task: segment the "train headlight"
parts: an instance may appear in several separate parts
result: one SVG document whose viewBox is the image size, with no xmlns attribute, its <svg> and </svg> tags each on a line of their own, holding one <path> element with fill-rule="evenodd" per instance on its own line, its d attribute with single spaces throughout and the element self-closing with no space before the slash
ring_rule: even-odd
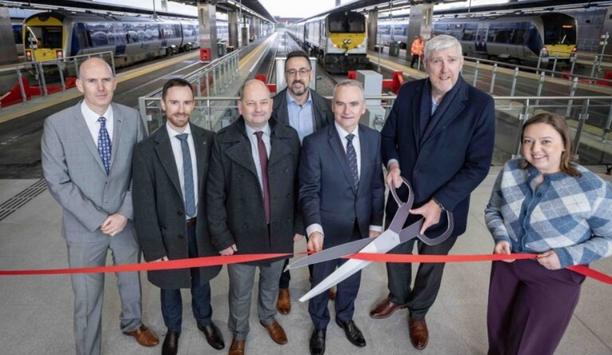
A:
<svg viewBox="0 0 612 355">
<path fill-rule="evenodd" d="M 64 55 L 63 57 L 63 50 L 56 50 L 56 58 L 59 59 L 63 59 Z"/>
<path fill-rule="evenodd" d="M 26 50 L 25 52 L 26 60 L 28 61 L 32 61 L 32 54 L 31 50 Z"/>
</svg>

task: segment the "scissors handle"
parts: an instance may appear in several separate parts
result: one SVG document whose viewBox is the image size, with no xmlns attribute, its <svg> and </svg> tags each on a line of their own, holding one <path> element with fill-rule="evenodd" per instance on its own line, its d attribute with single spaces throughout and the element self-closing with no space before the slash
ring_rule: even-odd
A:
<svg viewBox="0 0 612 355">
<path fill-rule="evenodd" d="M 408 197 L 406 202 L 401 201 L 397 193 L 397 189 L 393 186 L 389 186 L 389 190 L 391 194 L 398 206 L 398 208 L 388 228 L 394 232 L 399 234 L 399 233 L 404 225 L 409 214 L 409 211 L 412 207 L 414 200 L 414 196 L 412 188 L 408 181 L 403 177 L 401 177 L 402 181 L 402 184 L 406 186 L 408 190 Z"/>
<path fill-rule="evenodd" d="M 453 231 L 454 227 L 454 221 L 452 213 L 449 211 L 445 211 L 447 218 L 447 227 L 445 231 L 440 235 L 436 237 L 431 238 L 424 234 L 420 234 L 420 230 L 424 219 L 420 219 L 409 226 L 401 230 L 399 234 L 400 243 L 404 243 L 412 239 L 417 238 L 427 245 L 431 246 L 440 244 L 446 241 L 451 235 Z"/>
<path fill-rule="evenodd" d="M 412 207 L 414 200 L 414 196 L 412 188 L 409 182 L 402 176 L 400 176 L 400 177 L 402 181 L 402 185 L 405 185 L 408 189 L 409 193 L 408 194 L 408 198 L 406 202 L 401 201 L 401 200 L 397 194 L 397 190 L 394 186 L 390 185 L 389 190 L 391 194 L 398 206 L 399 207 L 403 206 L 404 204 L 408 205 L 408 209 L 412 208 Z"/>
</svg>

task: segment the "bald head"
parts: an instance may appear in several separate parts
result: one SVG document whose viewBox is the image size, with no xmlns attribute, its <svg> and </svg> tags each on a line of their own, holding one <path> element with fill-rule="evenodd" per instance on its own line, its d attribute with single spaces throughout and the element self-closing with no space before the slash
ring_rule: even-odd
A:
<svg viewBox="0 0 612 355">
<path fill-rule="evenodd" d="M 79 76 L 76 81 L 76 85 L 79 91 L 83 94 L 85 102 L 90 109 L 100 115 L 105 113 L 112 101 L 114 91 L 116 88 L 116 81 L 111 68 L 105 61 L 99 58 L 90 58 L 81 63 L 79 70 Z"/>
<path fill-rule="evenodd" d="M 259 129 L 264 127 L 270 118 L 272 113 L 272 100 L 267 86 L 261 80 L 252 79 L 245 82 L 240 92 L 240 100 L 238 108 L 245 121 L 245 123 L 255 129 Z"/>
<path fill-rule="evenodd" d="M 94 69 L 98 67 L 103 68 L 109 72 L 111 76 L 114 76 L 112 68 L 107 62 L 102 59 L 98 57 L 92 57 L 87 59 L 80 64 L 78 74 L 78 78 L 82 77 L 84 72 L 86 72 L 89 70 Z"/>
</svg>

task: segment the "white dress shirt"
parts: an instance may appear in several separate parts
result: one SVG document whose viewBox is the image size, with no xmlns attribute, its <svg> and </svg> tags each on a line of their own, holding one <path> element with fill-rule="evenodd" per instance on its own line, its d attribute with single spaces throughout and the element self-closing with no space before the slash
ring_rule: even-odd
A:
<svg viewBox="0 0 612 355">
<path fill-rule="evenodd" d="M 357 161 L 358 176 L 362 175 L 361 174 L 361 154 L 359 134 L 359 129 L 357 126 L 352 133 L 354 136 L 352 140 L 352 143 L 356 153 Z M 345 153 L 346 154 L 348 139 L 347 141 L 346 137 L 349 133 L 344 129 L 336 122 L 334 122 L 335 127 L 338 134 L 340 138 L 341 143 Z M 319 224 L 315 223 L 310 225 L 306 227 L 306 232 L 308 236 L 315 232 L 319 232 L 324 236 L 323 227 Z M 382 232 L 382 226 L 370 225 L 369 228 L 370 231 Z"/>
<path fill-rule="evenodd" d="M 112 144 L 113 138 L 113 131 L 114 123 L 112 105 L 109 106 L 104 114 L 100 115 L 95 112 L 88 107 L 84 100 L 80 106 L 82 114 L 85 120 L 87 126 L 91 135 L 96 146 L 98 146 L 98 142 L 100 127 L 101 123 L 97 121 L 100 117 L 104 117 L 106 120 L 105 126 Z"/>
<path fill-rule="evenodd" d="M 192 167 L 192 171 L 193 177 L 195 206 L 197 212 L 199 189 L 197 167 L 197 162 L 195 149 L 195 145 L 189 123 L 185 128 L 183 132 L 178 131 L 167 122 L 166 123 L 166 127 L 170 140 L 172 150 L 177 169 L 183 200 L 185 196 L 185 184 L 183 162 L 183 156 L 181 142 L 176 136 L 184 133 L 188 134 L 187 141 L 189 148 Z M 186 216 L 186 220 L 197 216 Z"/>
<path fill-rule="evenodd" d="M 252 157 L 254 162 L 259 180 L 260 185 L 263 192 L 263 184 L 261 166 L 259 156 L 258 142 L 257 137 L 254 133 L 258 131 L 263 131 L 262 139 L 266 148 L 266 152 L 269 160 L 271 149 L 271 145 L 270 138 L 271 130 L 269 124 L 266 124 L 263 128 L 259 129 L 255 129 L 251 127 L 245 122 L 246 134 L 249 139 L 251 146 Z"/>
</svg>

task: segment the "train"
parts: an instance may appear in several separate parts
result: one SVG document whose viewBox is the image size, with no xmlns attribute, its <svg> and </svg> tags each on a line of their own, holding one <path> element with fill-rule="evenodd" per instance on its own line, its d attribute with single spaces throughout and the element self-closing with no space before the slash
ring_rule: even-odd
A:
<svg viewBox="0 0 612 355">
<path fill-rule="evenodd" d="M 293 37 L 310 55 L 315 56 L 329 73 L 345 73 L 349 70 L 369 69 L 369 61 L 367 57 L 367 43 L 366 18 L 363 14 L 352 11 L 333 11 L 327 14 L 300 22 L 290 27 L 290 32 Z"/>
<path fill-rule="evenodd" d="M 466 56 L 495 58 L 503 60 L 514 60 L 520 62 L 536 62 L 541 54 L 545 57 L 555 57 L 562 61 L 568 61 L 571 55 L 576 52 L 577 34 L 576 18 L 562 13 L 550 12 L 545 14 L 517 16 L 434 18 L 433 24 L 432 35 L 445 34 L 453 36 L 461 42 L 463 51 Z M 407 48 L 406 40 L 408 23 L 395 20 L 382 22 L 377 29 L 383 29 L 378 40 L 386 45 L 392 41 L 400 41 L 400 48 Z"/>
<path fill-rule="evenodd" d="M 123 16 L 88 12 L 80 13 L 61 11 L 49 11 L 35 14 L 26 18 L 23 23 L 22 40 L 26 61 L 44 61 L 62 59 L 67 57 L 112 51 L 116 66 L 125 66 L 137 62 L 162 56 L 169 55 L 199 47 L 199 41 L 198 37 L 199 25 L 196 19 L 171 19 L 143 16 Z"/>
</svg>

